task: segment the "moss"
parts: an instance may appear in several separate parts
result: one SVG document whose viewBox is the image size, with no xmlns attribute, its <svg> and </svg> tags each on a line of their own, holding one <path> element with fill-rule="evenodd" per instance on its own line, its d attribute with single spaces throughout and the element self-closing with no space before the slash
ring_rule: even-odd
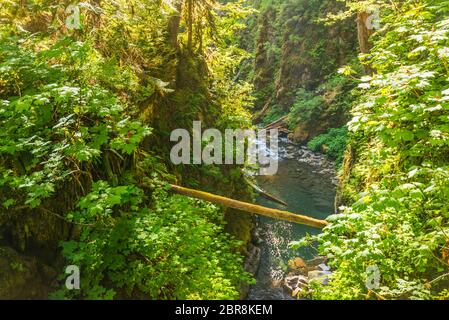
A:
<svg viewBox="0 0 449 320">
<path fill-rule="evenodd" d="M 255 55 L 254 72 L 254 77 L 253 81 L 255 89 L 255 95 L 256 99 L 255 104 L 255 109 L 261 109 L 273 96 L 275 88 L 274 81 L 279 64 L 280 54 L 281 50 L 277 42 L 278 42 L 279 38 L 277 34 L 276 24 L 278 12 L 276 8 L 272 6 L 267 6 L 261 13 L 258 22 L 258 26 Z"/>
<path fill-rule="evenodd" d="M 46 299 L 51 289 L 50 284 L 56 277 L 56 272 L 47 266 L 40 263 L 36 259 L 21 255 L 10 247 L 0 247 L 0 299 Z"/>
<path fill-rule="evenodd" d="M 253 81 L 255 87 L 256 109 L 260 109 L 271 101 L 272 107 L 278 106 L 286 112 L 290 109 L 296 97 L 296 93 L 299 88 L 313 91 L 341 66 L 348 62 L 357 51 L 357 40 L 353 35 L 355 23 L 349 19 L 345 21 L 331 26 L 327 26 L 317 20 L 324 17 L 329 12 L 335 12 L 342 8 L 342 4 L 334 0 L 319 1 L 307 0 L 289 0 L 285 1 L 273 1 L 261 6 L 261 13 L 253 32 L 256 39 L 255 50 L 255 69 Z"/>
</svg>

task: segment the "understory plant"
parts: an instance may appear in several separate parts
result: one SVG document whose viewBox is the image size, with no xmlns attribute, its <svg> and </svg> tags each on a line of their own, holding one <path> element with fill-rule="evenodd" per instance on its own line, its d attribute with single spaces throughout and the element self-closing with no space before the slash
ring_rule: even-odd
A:
<svg viewBox="0 0 449 320">
<path fill-rule="evenodd" d="M 350 135 L 348 148 L 342 170 L 340 193 L 345 200 L 341 205 L 338 214 L 329 217 L 330 224 L 319 236 L 305 239 L 295 246 L 310 243 L 317 244 L 321 253 L 327 256 L 333 272 L 328 286 L 315 286 L 312 296 L 317 299 L 448 299 L 449 257 L 449 116 L 449 38 L 448 1 L 421 0 L 417 1 L 403 1 L 395 5 L 383 1 L 381 6 L 382 28 L 372 37 L 373 47 L 369 54 L 362 56 L 364 62 L 376 71 L 372 74 L 362 77 L 359 86 L 361 97 L 352 108 L 353 118 L 349 125 Z"/>
<path fill-rule="evenodd" d="M 142 1 L 131 11 L 128 4 L 105 1 L 99 5 L 82 7 L 83 30 L 70 30 L 58 25 L 65 17 L 62 3 L 44 7 L 33 3 L 26 7 L 7 6 L 0 8 L 0 13 L 15 23 L 0 26 L 0 165 L 0 236 L 13 233 L 14 226 L 19 229 L 18 243 L 5 243 L 28 253 L 30 243 L 36 243 L 56 257 L 51 266 L 61 273 L 58 285 L 51 297 L 57 299 L 107 299 L 120 298 L 157 299 L 236 299 L 240 297 L 241 285 L 252 282 L 250 275 L 243 270 L 243 258 L 239 250 L 242 245 L 225 232 L 224 209 L 209 204 L 169 193 L 167 185 L 176 181 L 158 147 L 150 142 L 155 131 L 146 120 L 146 113 L 154 112 L 154 106 L 174 91 L 173 86 L 155 76 L 172 71 L 176 62 L 176 56 L 169 46 L 165 29 L 172 16 L 167 14 L 169 8 L 158 1 Z M 244 84 L 235 85 L 228 97 L 222 88 L 229 86 L 223 78 L 213 96 L 239 111 L 239 119 L 231 119 L 236 112 L 223 112 L 223 122 L 246 123 L 247 89 Z M 65 289 L 63 265 L 77 265 L 81 271 L 81 289 L 72 291 Z M 213 69 L 217 78 L 229 76 Z M 222 49 L 219 59 L 229 53 Z M 40 28 L 38 32 L 29 33 L 32 28 Z M 59 242 L 60 253 L 54 251 Z"/>
</svg>

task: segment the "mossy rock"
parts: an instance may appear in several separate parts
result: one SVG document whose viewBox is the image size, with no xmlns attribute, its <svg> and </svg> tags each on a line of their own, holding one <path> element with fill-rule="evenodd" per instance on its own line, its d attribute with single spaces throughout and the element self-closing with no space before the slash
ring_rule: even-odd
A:
<svg viewBox="0 0 449 320">
<path fill-rule="evenodd" d="M 0 247 L 0 299 L 46 299 L 51 289 L 50 287 L 51 279 L 56 277 L 56 272 L 47 266 L 41 264 L 34 258 L 28 257 L 21 255 L 10 247 Z"/>
</svg>

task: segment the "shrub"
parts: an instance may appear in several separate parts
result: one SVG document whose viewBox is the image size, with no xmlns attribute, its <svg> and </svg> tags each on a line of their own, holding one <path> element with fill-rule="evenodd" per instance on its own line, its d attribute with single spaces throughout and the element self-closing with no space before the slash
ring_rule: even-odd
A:
<svg viewBox="0 0 449 320">
<path fill-rule="evenodd" d="M 316 137 L 309 141 L 308 146 L 311 150 L 316 151 L 322 151 L 330 157 L 335 160 L 337 165 L 341 165 L 347 145 L 348 134 L 348 130 L 346 126 L 339 128 L 331 128 L 325 133 Z"/>
</svg>

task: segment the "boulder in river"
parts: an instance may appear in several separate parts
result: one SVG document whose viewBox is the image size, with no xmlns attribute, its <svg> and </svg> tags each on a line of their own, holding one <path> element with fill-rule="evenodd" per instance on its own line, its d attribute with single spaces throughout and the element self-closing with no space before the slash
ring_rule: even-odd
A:
<svg viewBox="0 0 449 320">
<path fill-rule="evenodd" d="M 287 276 L 284 280 L 284 287 L 289 290 L 290 293 L 295 296 L 299 293 L 300 290 L 304 288 L 308 288 L 308 280 L 305 276 L 299 275 L 289 275 L 291 276 Z"/>
<path fill-rule="evenodd" d="M 289 271 L 288 275 L 284 279 L 284 288 L 291 296 L 296 297 L 300 295 L 309 293 L 309 283 L 313 281 L 320 281 L 323 285 L 327 285 L 329 280 L 328 277 L 331 273 L 330 268 L 326 263 L 327 261 L 326 257 L 319 256 L 306 261 L 299 257 L 293 259 L 288 262 Z"/>
<path fill-rule="evenodd" d="M 252 244 L 248 244 L 248 257 L 245 262 L 245 270 L 253 274 L 256 274 L 259 266 L 261 256 L 261 252 L 260 248 Z"/>
<path fill-rule="evenodd" d="M 323 256 L 318 256 L 310 260 L 307 260 L 306 263 L 309 271 L 320 269 L 322 268 L 318 267 L 323 264 L 326 264 L 327 260 L 327 258 Z"/>
<path fill-rule="evenodd" d="M 308 274 L 307 273 L 307 265 L 305 261 L 302 258 L 298 257 L 294 259 L 293 259 L 288 262 L 288 266 L 292 273 L 304 275 Z"/>
</svg>

